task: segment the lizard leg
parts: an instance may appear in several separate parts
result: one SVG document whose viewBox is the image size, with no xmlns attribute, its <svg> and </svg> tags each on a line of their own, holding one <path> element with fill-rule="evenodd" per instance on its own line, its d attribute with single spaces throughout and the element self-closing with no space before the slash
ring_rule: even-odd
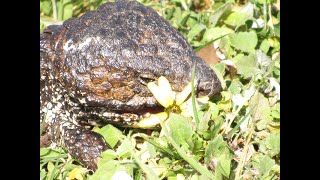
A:
<svg viewBox="0 0 320 180">
<path fill-rule="evenodd" d="M 107 149 L 106 143 L 101 135 L 95 132 L 88 129 L 86 129 L 82 127 L 78 127 L 74 129 L 66 129 L 64 133 L 64 145 L 66 149 L 67 149 L 71 156 L 78 160 L 91 170 L 96 170 L 97 166 L 97 161 L 100 156 L 101 153 Z"/>
</svg>

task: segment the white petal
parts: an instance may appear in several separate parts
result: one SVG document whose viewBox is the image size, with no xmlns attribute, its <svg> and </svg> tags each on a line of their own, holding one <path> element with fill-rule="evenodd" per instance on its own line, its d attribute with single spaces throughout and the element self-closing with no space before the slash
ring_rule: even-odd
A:
<svg viewBox="0 0 320 180">
<path fill-rule="evenodd" d="M 187 85 L 187 86 L 184 87 L 183 91 L 177 94 L 176 99 L 176 104 L 179 105 L 183 103 L 191 93 L 192 89 L 191 83 L 190 81 Z"/>
<path fill-rule="evenodd" d="M 166 108 L 173 104 L 173 98 L 170 96 L 168 96 L 168 92 L 164 92 L 161 88 L 154 83 L 156 82 L 149 82 L 147 85 L 148 88 L 153 95 L 156 99 L 162 106 Z"/>
<path fill-rule="evenodd" d="M 154 127 L 162 121 L 166 120 L 168 118 L 168 114 L 165 112 L 160 112 L 162 113 L 152 114 L 151 113 L 150 117 L 145 118 L 139 121 L 137 125 L 139 126 L 137 127 L 144 128 L 150 128 Z"/>
</svg>

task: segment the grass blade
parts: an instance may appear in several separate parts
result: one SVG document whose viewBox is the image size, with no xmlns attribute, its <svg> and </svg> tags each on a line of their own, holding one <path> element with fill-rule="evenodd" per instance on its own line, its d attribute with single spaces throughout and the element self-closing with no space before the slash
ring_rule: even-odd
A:
<svg viewBox="0 0 320 180">
<path fill-rule="evenodd" d="M 195 120 L 196 124 L 196 126 L 198 129 L 199 119 L 196 107 L 195 87 L 194 84 L 195 75 L 196 63 L 193 67 L 192 72 L 191 85 L 192 89 L 191 93 L 192 99 L 192 104 L 194 115 Z"/>
<path fill-rule="evenodd" d="M 248 113 L 243 117 L 239 120 L 239 122 L 228 134 L 227 138 L 229 141 L 232 135 L 240 126 L 251 114 L 252 109 L 250 109 Z"/>
<path fill-rule="evenodd" d="M 196 48 L 193 50 L 196 52 L 210 44 L 217 40 L 222 38 L 230 34 L 231 33 L 227 33 L 227 34 L 221 36 L 217 38 L 212 40 L 207 43 Z"/>
</svg>

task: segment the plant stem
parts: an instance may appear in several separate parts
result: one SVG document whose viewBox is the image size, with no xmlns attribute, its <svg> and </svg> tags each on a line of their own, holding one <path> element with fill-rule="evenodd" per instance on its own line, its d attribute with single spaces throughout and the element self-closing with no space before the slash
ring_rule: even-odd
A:
<svg viewBox="0 0 320 180">
<path fill-rule="evenodd" d="M 274 29 L 272 17 L 271 6 L 271 4 L 269 4 L 268 13 L 270 21 L 270 22 L 269 26 L 273 29 Z"/>
<path fill-rule="evenodd" d="M 267 0 L 265 0 L 264 3 L 263 8 L 264 22 L 264 29 L 268 28 L 267 27 L 268 18 L 267 9 Z"/>
<path fill-rule="evenodd" d="M 53 11 L 53 15 L 54 21 L 57 21 L 57 12 L 56 1 L 55 0 L 51 0 L 52 4 Z"/>
<path fill-rule="evenodd" d="M 254 121 L 253 121 L 251 125 L 250 131 L 248 136 L 246 142 L 244 149 L 240 157 L 239 165 L 238 165 L 236 174 L 235 179 L 235 180 L 239 180 L 240 178 L 240 177 L 244 164 L 245 163 L 248 151 L 249 143 L 251 142 L 251 138 L 253 133 L 255 124 Z"/>
</svg>

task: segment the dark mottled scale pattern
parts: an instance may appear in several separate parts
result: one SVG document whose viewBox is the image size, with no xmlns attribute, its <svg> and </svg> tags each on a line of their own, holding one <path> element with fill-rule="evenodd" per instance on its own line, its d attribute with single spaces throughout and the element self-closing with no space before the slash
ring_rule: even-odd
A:
<svg viewBox="0 0 320 180">
<path fill-rule="evenodd" d="M 49 126 L 49 133 L 57 144 L 67 149 L 72 156 L 78 159 L 90 169 L 96 169 L 96 161 L 100 154 L 107 146 L 100 135 L 87 129 L 87 125 L 104 124 L 111 122 L 126 126 L 134 126 L 144 116 L 143 114 L 154 109 L 159 109 L 159 106 L 146 86 L 147 82 L 155 80 L 161 76 L 165 76 L 170 82 L 174 91 L 179 92 L 191 79 L 191 69 L 196 63 L 197 94 L 211 97 L 221 91 L 221 85 L 214 71 L 199 57 L 193 52 L 192 48 L 184 38 L 164 19 L 154 10 L 135 1 L 127 0 L 120 0 L 113 3 L 109 2 L 102 5 L 96 10 L 88 12 L 80 17 L 67 20 L 61 25 L 49 25 L 40 36 L 40 61 L 41 75 L 40 97 L 41 105 L 40 110 L 41 120 L 46 115 L 45 119 Z"/>
</svg>

